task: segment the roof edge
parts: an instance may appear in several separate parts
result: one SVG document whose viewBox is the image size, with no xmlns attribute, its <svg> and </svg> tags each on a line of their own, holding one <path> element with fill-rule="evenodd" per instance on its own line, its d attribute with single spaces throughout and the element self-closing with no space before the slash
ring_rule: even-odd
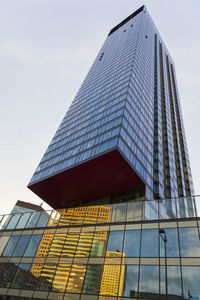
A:
<svg viewBox="0 0 200 300">
<path fill-rule="evenodd" d="M 119 28 L 122 26 L 137 15 L 138 14 L 144 10 L 146 9 L 145 5 L 141 6 L 140 8 L 130 15 L 125 19 L 117 25 L 111 29 L 111 30 L 108 35 L 109 36 Z"/>
</svg>

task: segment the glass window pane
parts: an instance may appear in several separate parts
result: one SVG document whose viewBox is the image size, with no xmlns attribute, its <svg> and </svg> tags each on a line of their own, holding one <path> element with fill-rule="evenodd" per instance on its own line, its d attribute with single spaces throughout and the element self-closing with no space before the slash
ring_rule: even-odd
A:
<svg viewBox="0 0 200 300">
<path fill-rule="evenodd" d="M 139 290 L 141 297 L 144 292 L 146 297 L 146 293 L 150 295 L 148 296 L 153 298 L 153 295 L 151 294 L 155 294 L 159 293 L 159 271 L 158 266 L 141 266 L 140 269 L 140 273 Z"/>
<path fill-rule="evenodd" d="M 16 228 L 18 229 L 21 228 L 25 228 L 27 222 L 31 214 L 32 213 L 25 213 L 21 214 L 21 217 L 18 223 L 17 224 Z"/>
<path fill-rule="evenodd" d="M 79 233 L 77 233 L 69 232 L 66 237 L 66 238 L 62 251 L 62 256 L 66 257 L 70 257 L 75 255 L 76 249 L 78 242 L 79 237 Z"/>
<path fill-rule="evenodd" d="M 200 297 L 200 268 L 198 265 L 197 267 L 183 266 L 182 269 L 183 283 L 183 287 L 185 299 L 199 299 Z"/>
<path fill-rule="evenodd" d="M 28 235 L 22 235 L 20 238 L 18 243 L 12 255 L 14 257 L 22 257 L 29 241 L 30 240 L 30 236 Z"/>
<path fill-rule="evenodd" d="M 112 211 L 112 206 L 107 205 L 103 206 L 103 205 L 99 207 L 99 212 L 98 216 L 97 223 L 109 223 L 111 219 Z"/>
<path fill-rule="evenodd" d="M 83 282 L 85 275 L 86 270 L 86 266 L 85 265 L 73 264 L 72 268 L 71 269 L 70 275 L 67 287 L 67 292 L 73 292 L 80 293 L 82 289 Z"/>
<path fill-rule="evenodd" d="M 6 229 L 7 226 L 12 216 L 13 215 L 4 215 L 3 217 L 1 216 L 2 217 L 1 220 L 1 229 Z"/>
<path fill-rule="evenodd" d="M 9 239 L 9 236 L 1 236 L 0 239 L 0 257 L 2 253 L 5 247 L 5 246 L 7 243 Z"/>
<path fill-rule="evenodd" d="M 175 199 L 167 199 L 163 200 L 160 200 L 159 203 L 159 219 L 171 219 L 176 218 L 176 210 Z"/>
<path fill-rule="evenodd" d="M 156 229 L 148 229 L 146 230 L 142 230 L 142 241 L 141 256 L 144 257 L 157 257 L 158 255 L 158 230 Z"/>
<path fill-rule="evenodd" d="M 123 252 L 123 254 L 124 252 L 126 257 L 137 257 L 139 256 L 140 244 L 140 235 L 141 231 L 139 230 L 128 230 L 130 231 L 125 231 L 124 247 Z"/>
<path fill-rule="evenodd" d="M 87 209 L 86 212 L 84 220 L 84 224 L 95 224 L 97 221 L 99 211 L 99 207 L 97 206 L 90 206 L 90 209 Z"/>
<path fill-rule="evenodd" d="M 146 220 L 157 220 L 158 218 L 158 203 L 155 201 L 144 201 L 144 212 L 143 219 Z"/>
<path fill-rule="evenodd" d="M 47 234 L 43 235 L 38 247 L 38 248 L 36 252 L 36 257 L 47 257 L 48 254 L 50 249 L 51 245 L 54 235 L 52 234 Z"/>
<path fill-rule="evenodd" d="M 80 237 L 78 243 L 76 252 L 76 256 L 85 257 L 89 256 L 89 255 L 91 248 L 93 237 L 93 232 L 82 232 L 80 235 Z"/>
<path fill-rule="evenodd" d="M 61 209 L 57 211 L 60 213 L 59 224 L 59 226 L 65 226 L 70 224 L 73 217 L 73 215 L 74 209 L 72 208 L 68 208 L 70 209 Z"/>
<path fill-rule="evenodd" d="M 127 204 L 115 204 L 113 208 L 112 218 L 111 222 L 124 222 L 126 218 L 126 214 Z"/>
<path fill-rule="evenodd" d="M 10 263 L 5 263 L 1 264 L 0 265 L 0 287 L 5 288 L 6 288 L 10 287 L 11 283 L 12 283 L 13 279 L 18 268 L 18 266 L 14 264 Z"/>
<path fill-rule="evenodd" d="M 53 290 L 55 291 L 64 292 L 66 287 L 66 286 L 69 276 L 70 269 L 71 265 L 69 264 L 59 264 L 56 270 L 56 272 L 53 281 Z"/>
<path fill-rule="evenodd" d="M 122 249 L 123 239 L 124 231 L 111 231 L 109 234 L 108 243 L 107 245 L 106 256 L 118 256 L 122 254 Z"/>
<path fill-rule="evenodd" d="M 137 297 L 138 287 L 138 274 L 139 266 L 128 265 L 126 266 L 125 275 L 125 279 L 124 283 L 123 296 L 133 298 L 133 297 Z"/>
<path fill-rule="evenodd" d="M 166 234 L 167 240 L 166 247 L 167 253 L 167 257 L 179 257 L 178 237 L 178 233 L 177 228 L 168 228 L 170 229 L 165 228 L 164 230 Z M 160 235 L 160 255 L 161 257 L 165 257 L 165 244 L 163 240 Z"/>
<path fill-rule="evenodd" d="M 186 205 L 185 200 L 184 198 L 178 198 L 176 199 L 177 209 L 177 214 L 178 218 L 186 218 L 187 216 L 187 209 Z"/>
<path fill-rule="evenodd" d="M 168 266 L 167 269 L 168 287 L 168 294 L 177 295 L 182 295 L 181 278 L 180 266 Z"/>
<path fill-rule="evenodd" d="M 98 231 L 100 232 L 95 232 L 94 235 L 93 241 L 91 249 L 90 256 L 101 257 L 105 256 L 106 247 L 108 236 L 108 232 L 106 231 Z"/>
<path fill-rule="evenodd" d="M 60 234 L 55 234 L 49 250 L 48 256 L 56 257 L 60 256 L 65 242 L 66 236 L 65 232 Z"/>
<path fill-rule="evenodd" d="M 120 295 L 122 294 L 124 278 L 124 268 L 125 266 L 123 264 L 122 271 L 121 273 L 121 266 L 119 265 L 104 265 L 103 271 L 100 288 L 100 293 L 101 295 L 114 296 Z M 120 283 L 119 285 L 119 281 L 120 279 Z M 121 280 L 120 278 L 121 275 Z"/>
<path fill-rule="evenodd" d="M 40 215 L 40 212 L 34 212 L 32 213 L 31 214 L 31 215 L 26 225 L 26 228 L 35 228 L 35 227 Z"/>
<path fill-rule="evenodd" d="M 38 290 L 42 290 L 49 291 L 53 289 L 53 285 L 52 284 L 53 280 L 56 270 L 57 265 L 55 264 L 45 264 L 42 269 L 40 278 L 38 282 L 38 286 L 37 288 Z"/>
<path fill-rule="evenodd" d="M 128 203 L 127 216 L 127 221 L 140 221 L 142 219 L 143 213 L 143 202 L 142 201 L 138 202 Z"/>
<path fill-rule="evenodd" d="M 76 225 L 80 224 L 80 226 L 83 222 L 85 215 L 86 209 L 85 207 L 81 207 L 79 208 L 74 208 L 74 212 L 72 221 L 71 222 L 71 223 Z"/>
<path fill-rule="evenodd" d="M 29 272 L 30 264 L 20 264 L 15 276 L 14 281 L 13 279 L 12 286 L 10 287 L 14 288 L 18 288 L 23 289 L 24 285 L 24 283 L 26 280 L 27 273 Z"/>
<path fill-rule="evenodd" d="M 200 255 L 200 248 L 199 237 L 198 232 L 196 227 L 192 228 L 179 228 L 180 244 L 180 249 L 182 258 L 183 257 L 199 257 Z"/>
<path fill-rule="evenodd" d="M 88 294 L 98 294 L 100 287 L 101 279 L 102 275 L 103 265 L 88 265 L 87 272 L 85 278 L 83 289 L 83 291 L 81 292 Z"/>
<path fill-rule="evenodd" d="M 36 227 L 45 227 L 47 224 L 49 219 L 49 215 L 48 213 L 44 211 L 45 212 L 41 212 L 40 216 L 36 225 Z"/>
<path fill-rule="evenodd" d="M 185 201 L 187 209 L 187 213 L 188 217 L 196 217 L 195 201 L 194 197 L 188 197 L 184 199 L 186 200 Z"/>
<path fill-rule="evenodd" d="M 27 274 L 26 280 L 24 284 L 24 289 L 29 289 L 33 290 L 37 289 L 38 283 L 38 282 L 42 280 L 40 278 L 43 267 L 43 264 L 37 263 L 33 263 L 30 268 L 30 272 L 28 273 Z"/>
<path fill-rule="evenodd" d="M 33 257 L 35 254 L 39 244 L 42 237 L 42 235 L 32 235 L 29 242 L 26 250 L 24 254 L 25 257 Z"/>
<path fill-rule="evenodd" d="M 11 256 L 19 239 L 21 237 L 19 236 L 11 236 L 2 254 L 2 256 Z"/>
<path fill-rule="evenodd" d="M 17 226 L 16 225 L 18 222 L 21 216 L 21 214 L 14 214 L 12 215 L 11 216 L 10 221 L 7 226 L 6 229 L 13 229 Z"/>
</svg>

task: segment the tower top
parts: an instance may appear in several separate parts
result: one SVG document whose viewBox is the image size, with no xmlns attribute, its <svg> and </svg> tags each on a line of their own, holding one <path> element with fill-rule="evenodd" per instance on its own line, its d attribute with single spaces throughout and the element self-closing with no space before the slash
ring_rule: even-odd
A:
<svg viewBox="0 0 200 300">
<path fill-rule="evenodd" d="M 108 36 L 110 35 L 122 26 L 133 18 L 141 12 L 146 10 L 146 8 L 144 5 L 142 6 L 137 10 L 130 15 L 117 25 L 111 29 L 111 30 L 108 35 Z"/>
</svg>

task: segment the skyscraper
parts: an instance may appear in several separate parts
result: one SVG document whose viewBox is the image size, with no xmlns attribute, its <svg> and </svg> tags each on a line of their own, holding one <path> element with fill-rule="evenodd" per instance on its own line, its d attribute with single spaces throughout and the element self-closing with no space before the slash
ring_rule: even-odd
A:
<svg viewBox="0 0 200 300">
<path fill-rule="evenodd" d="M 58 208 L 71 207 L 97 201 L 115 202 L 119 194 L 132 199 L 140 197 L 148 200 L 187 196 L 194 194 L 190 167 L 177 86 L 174 64 L 166 47 L 145 7 L 143 6 L 111 30 L 70 107 L 44 155 L 28 186 L 34 192 L 53 207 Z"/>
</svg>

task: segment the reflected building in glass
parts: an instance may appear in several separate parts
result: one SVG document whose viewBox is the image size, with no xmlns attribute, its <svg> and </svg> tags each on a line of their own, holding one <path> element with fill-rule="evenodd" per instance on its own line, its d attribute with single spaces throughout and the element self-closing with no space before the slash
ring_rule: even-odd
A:
<svg viewBox="0 0 200 300">
<path fill-rule="evenodd" d="M 0 299 L 5 300 L 57 299 L 64 300 L 123 300 L 127 299 L 148 300 L 179 300 L 200 299 L 200 220 L 195 203 L 199 198 L 194 193 L 173 61 L 144 5 L 111 30 L 107 38 L 40 163 L 29 184 L 29 188 L 54 208 L 45 212 L 42 207 L 18 201 L 10 215 L 0 215 Z"/>
</svg>

